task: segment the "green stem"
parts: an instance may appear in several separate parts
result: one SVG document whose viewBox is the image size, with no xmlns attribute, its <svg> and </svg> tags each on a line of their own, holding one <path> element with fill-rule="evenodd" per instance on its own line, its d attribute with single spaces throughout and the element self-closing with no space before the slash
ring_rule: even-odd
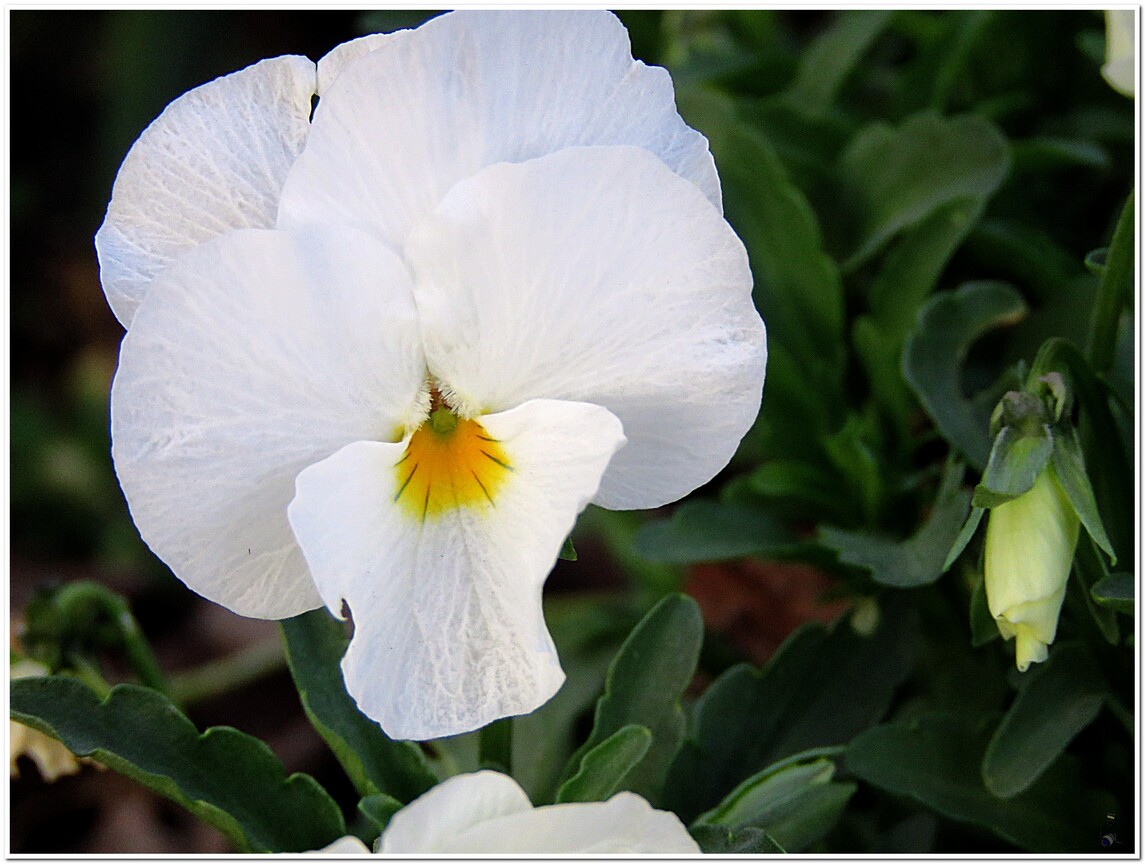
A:
<svg viewBox="0 0 1145 864">
<path fill-rule="evenodd" d="M 74 657 L 70 659 L 70 673 L 97 694 L 101 700 L 107 698 L 111 691 L 112 686 L 102 675 L 94 665 L 84 658 Z"/>
<path fill-rule="evenodd" d="M 185 705 L 192 704 L 239 688 L 249 683 L 286 668 L 286 659 L 279 640 L 275 638 L 259 641 L 238 652 L 171 677 L 171 688 L 173 699 Z"/>
<path fill-rule="evenodd" d="M 119 636 L 128 659 L 133 669 L 143 684 L 170 696 L 170 687 L 146 638 L 139 627 L 126 602 L 123 598 L 98 583 L 83 581 L 69 584 L 60 589 L 54 601 L 67 617 L 77 621 L 94 613 L 102 614 L 111 622 Z"/>
<path fill-rule="evenodd" d="M 482 767 L 499 771 L 506 774 L 511 774 L 512 766 L 512 717 L 506 717 L 491 723 L 481 729 L 479 735 L 479 762 Z"/>
<path fill-rule="evenodd" d="M 1123 208 L 1107 253 L 1106 264 L 1097 295 L 1092 318 L 1086 355 L 1094 372 L 1101 373 L 1109 369 L 1113 361 L 1122 308 L 1126 298 L 1130 297 L 1133 280 L 1134 258 L 1134 193 L 1130 192 Z"/>
</svg>

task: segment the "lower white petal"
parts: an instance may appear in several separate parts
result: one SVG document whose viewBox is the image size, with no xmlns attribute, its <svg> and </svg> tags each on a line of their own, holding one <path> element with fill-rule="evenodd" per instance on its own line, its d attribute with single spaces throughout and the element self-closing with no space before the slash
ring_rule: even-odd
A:
<svg viewBox="0 0 1145 864">
<path fill-rule="evenodd" d="M 500 414 L 477 418 L 486 436 L 496 442 L 500 458 L 471 486 L 472 495 L 460 506 L 440 506 L 431 487 L 410 486 L 413 462 L 404 462 L 411 440 L 395 445 L 365 441 L 350 445 L 299 474 L 288 517 L 324 601 L 338 615 L 347 603 L 356 629 L 342 666 L 348 690 L 361 709 L 393 737 L 422 740 L 467 732 L 499 718 L 531 712 L 554 694 L 564 678 L 541 612 L 541 588 L 578 514 L 593 496 L 611 456 L 625 441 L 619 421 L 608 410 L 590 404 L 537 400 Z"/>
<path fill-rule="evenodd" d="M 267 231 L 232 232 L 186 252 L 155 281 L 125 337 L 112 393 L 112 432 L 115 467 L 137 527 L 149 547 L 193 590 L 239 613 L 264 618 L 287 617 L 322 605 L 285 516 L 298 472 L 356 439 L 394 440 L 425 377 L 408 277 L 401 261 L 370 238 L 347 228 L 295 233 Z"/>
</svg>

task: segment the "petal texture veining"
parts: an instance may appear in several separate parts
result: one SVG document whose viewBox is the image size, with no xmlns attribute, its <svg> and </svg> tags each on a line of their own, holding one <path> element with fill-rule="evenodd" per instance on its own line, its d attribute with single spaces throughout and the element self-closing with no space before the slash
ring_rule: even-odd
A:
<svg viewBox="0 0 1145 864">
<path fill-rule="evenodd" d="M 560 398 L 602 404 L 621 419 L 629 443 L 612 461 L 594 503 L 614 509 L 647 508 L 673 501 L 710 479 L 727 463 L 758 412 L 766 360 L 765 328 L 751 300 L 751 274 L 742 242 L 694 185 L 678 177 L 647 151 L 631 147 L 570 148 L 529 162 L 495 165 L 456 185 L 407 245 L 430 372 L 453 388 L 470 411 L 497 411 L 532 398 Z"/>
<path fill-rule="evenodd" d="M 172 102 L 133 145 L 118 173 L 106 218 L 96 237 L 101 280 L 109 302 L 120 323 L 128 327 L 151 281 L 180 253 L 230 229 L 274 227 L 279 194 L 288 171 L 302 149 L 310 127 L 311 100 L 316 88 L 316 64 L 302 56 L 285 56 L 267 60 L 195 88 Z"/>
<path fill-rule="evenodd" d="M 698 854 L 699 848 L 675 813 L 654 810 L 642 797 L 624 791 L 603 802 L 571 803 L 533 808 L 524 793 L 510 777 L 489 770 L 449 778 L 395 814 L 381 838 L 379 850 L 382 854 L 570 854 L 621 854 L 625 853 Z"/>
<path fill-rule="evenodd" d="M 402 457 L 406 442 L 393 444 L 362 441 L 301 472 L 288 516 L 324 602 L 338 615 L 345 599 L 356 629 L 342 664 L 347 688 L 363 712 L 378 720 L 390 737 L 422 740 L 470 731 L 501 717 L 531 712 L 554 694 L 565 679 L 542 616 L 541 588 L 577 515 L 595 493 L 608 461 L 625 440 L 619 422 L 604 407 L 538 399 L 501 414 L 480 417 L 481 424 L 508 457 L 513 473 L 487 506 L 463 506 L 424 520 L 395 504 L 401 488 L 394 467 Z"/>
<path fill-rule="evenodd" d="M 431 20 L 414 31 L 395 32 L 373 52 L 349 65 L 317 106 L 311 138 L 285 183 L 278 225 L 286 227 L 315 223 L 347 223 L 373 231 L 393 243 L 401 243 L 409 229 L 430 212 L 455 183 L 498 161 L 520 162 L 573 145 L 626 144 L 650 149 L 675 172 L 695 183 L 716 207 L 720 204 L 719 181 L 705 138 L 683 122 L 676 111 L 671 81 L 667 71 L 632 60 L 627 33 L 613 14 L 601 11 L 548 12 L 518 11 L 459 11 Z"/>
<path fill-rule="evenodd" d="M 351 229 L 317 229 L 307 232 L 243 231 L 229 233 L 183 254 L 152 286 L 125 338 L 112 394 L 113 453 L 119 479 L 142 538 L 191 589 L 243 615 L 281 619 L 321 605 L 285 515 L 299 470 L 360 439 L 396 440 L 425 377 L 408 274 L 398 258 L 368 237 Z"/>
</svg>

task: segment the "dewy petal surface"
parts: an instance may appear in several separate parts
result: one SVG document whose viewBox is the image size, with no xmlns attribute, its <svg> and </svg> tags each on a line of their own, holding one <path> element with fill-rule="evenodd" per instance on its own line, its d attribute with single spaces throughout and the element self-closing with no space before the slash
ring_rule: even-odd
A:
<svg viewBox="0 0 1145 864">
<path fill-rule="evenodd" d="M 511 778 L 495 772 L 485 771 L 448 778 L 395 815 L 382 835 L 379 851 L 384 854 L 499 854 L 624 853 L 697 854 L 700 850 L 678 818 L 672 813 L 654 810 L 645 800 L 631 793 L 621 793 L 604 802 L 563 804 L 533 808 L 522 790 Z"/>
<path fill-rule="evenodd" d="M 655 507 L 677 499 L 716 475 L 727 463 L 758 412 L 766 360 L 766 330 L 751 300 L 751 277 L 745 250 L 736 235 L 695 186 L 674 174 L 649 152 L 633 147 L 570 148 L 526 163 L 494 165 L 455 186 L 407 245 L 430 372 L 448 383 L 471 411 L 496 411 L 535 397 L 567 399 L 602 404 L 621 419 L 629 443 L 610 463 L 594 503 L 618 509 Z"/>
<path fill-rule="evenodd" d="M 132 146 L 117 176 L 106 218 L 96 237 L 101 280 L 109 302 L 120 323 L 128 327 L 152 279 L 180 253 L 228 230 L 239 228 L 269 228 L 274 226 L 279 194 L 288 171 L 304 145 L 310 126 L 311 99 L 316 89 L 316 64 L 302 56 L 286 56 L 268 59 L 193 89 L 171 103 Z"/>
<path fill-rule="evenodd" d="M 669 73 L 632 60 L 627 33 L 615 15 L 602 11 L 516 11 L 462 11 L 440 16 L 414 30 L 395 33 L 370 54 L 350 64 L 317 106 L 311 138 L 285 183 L 278 225 L 285 227 L 316 223 L 347 223 L 368 229 L 399 245 L 410 227 L 427 214 L 456 182 L 501 161 L 520 162 L 570 146 L 593 144 L 630 144 L 651 150 L 675 172 L 696 184 L 717 208 L 720 201 L 719 183 L 706 140 L 678 117 Z"/>
<path fill-rule="evenodd" d="M 190 588 L 240 614 L 280 619 L 322 605 L 285 516 L 298 472 L 351 442 L 364 439 L 397 440 L 425 377 L 408 274 L 400 260 L 368 236 L 345 228 L 304 232 L 236 231 L 184 253 L 153 284 L 124 340 L 112 395 L 113 454 L 119 479 L 143 539 Z"/>
<path fill-rule="evenodd" d="M 565 679 L 542 616 L 541 588 L 575 519 L 595 493 L 608 461 L 625 440 L 618 420 L 603 407 L 538 399 L 502 413 L 477 418 L 488 437 L 496 441 L 511 474 L 489 499 L 426 514 L 410 511 L 402 501 L 408 440 L 398 444 L 359 441 L 300 473 L 289 518 L 326 606 L 338 615 L 345 599 L 356 629 L 342 666 L 348 690 L 364 713 L 378 721 L 390 737 L 423 740 L 470 731 L 501 717 L 530 712 L 552 696 Z"/>
</svg>

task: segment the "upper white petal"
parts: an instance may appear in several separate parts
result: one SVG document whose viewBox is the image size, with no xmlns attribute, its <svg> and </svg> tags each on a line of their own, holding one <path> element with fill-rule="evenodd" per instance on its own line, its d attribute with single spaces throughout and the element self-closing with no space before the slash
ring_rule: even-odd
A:
<svg viewBox="0 0 1145 864">
<path fill-rule="evenodd" d="M 347 688 L 363 712 L 379 722 L 390 737 L 423 740 L 471 731 L 501 717 L 531 712 L 554 694 L 564 679 L 541 609 L 541 588 L 577 515 L 595 493 L 606 464 L 624 439 L 619 422 L 606 410 L 595 405 L 537 400 L 503 413 L 481 417 L 480 422 L 508 456 L 513 469 L 489 507 L 460 507 L 423 521 L 400 504 L 396 466 L 405 451 L 405 444 L 355 443 L 300 473 L 288 516 L 324 602 L 337 615 L 345 599 L 354 621 L 355 632 L 342 664 Z"/>
<path fill-rule="evenodd" d="M 676 172 L 698 185 L 716 207 L 720 201 L 719 182 L 705 138 L 685 125 L 676 111 L 669 73 L 632 60 L 626 30 L 610 12 L 462 11 L 437 17 L 415 30 L 392 33 L 370 53 L 349 64 L 316 108 L 312 133 L 284 188 L 278 225 L 285 227 L 315 223 L 346 223 L 373 230 L 396 244 L 458 181 L 495 162 L 522 161 L 570 146 L 590 144 L 632 144 L 652 151 Z"/>
<path fill-rule="evenodd" d="M 394 815 L 380 838 L 378 851 L 382 854 L 442 851 L 457 836 L 473 827 L 504 816 L 532 811 L 532 805 L 527 795 L 512 778 L 502 773 L 487 770 L 452 777 L 435 786 Z"/>
<path fill-rule="evenodd" d="M 765 328 L 751 301 L 751 277 L 745 250 L 733 231 L 693 184 L 679 178 L 646 150 L 630 147 L 570 148 L 526 163 L 495 165 L 456 185 L 405 247 L 415 276 L 416 296 L 430 371 L 453 388 L 472 411 L 495 411 L 537 397 L 571 399 L 604 405 L 621 419 L 629 444 L 612 460 L 595 502 L 609 508 L 645 508 L 673 501 L 705 482 L 726 465 L 759 409 L 766 359 Z"/>
<path fill-rule="evenodd" d="M 532 808 L 520 787 L 509 777 L 489 771 L 452 777 L 395 814 L 381 838 L 379 851 L 385 854 L 437 853 L 446 854 L 610 854 L 625 853 L 695 854 L 701 851 L 674 813 L 654 810 L 642 797 L 624 791 L 605 802 L 573 803 Z"/>
<path fill-rule="evenodd" d="M 289 169 L 305 143 L 316 82 L 315 64 L 303 56 L 286 56 L 269 59 L 196 88 L 173 101 L 132 146 L 117 175 L 106 217 L 96 236 L 102 285 L 118 320 L 127 328 L 152 279 L 180 253 L 230 229 L 274 227 L 279 194 Z"/>
<path fill-rule="evenodd" d="M 243 615 L 284 618 L 321 604 L 286 519 L 297 473 L 353 440 L 393 440 L 425 378 L 408 276 L 400 260 L 369 237 L 347 228 L 306 232 L 242 231 L 228 233 L 181 255 L 153 284 L 125 338 L 112 394 L 113 457 L 136 525 L 147 544 L 190 588 Z"/>
</svg>

